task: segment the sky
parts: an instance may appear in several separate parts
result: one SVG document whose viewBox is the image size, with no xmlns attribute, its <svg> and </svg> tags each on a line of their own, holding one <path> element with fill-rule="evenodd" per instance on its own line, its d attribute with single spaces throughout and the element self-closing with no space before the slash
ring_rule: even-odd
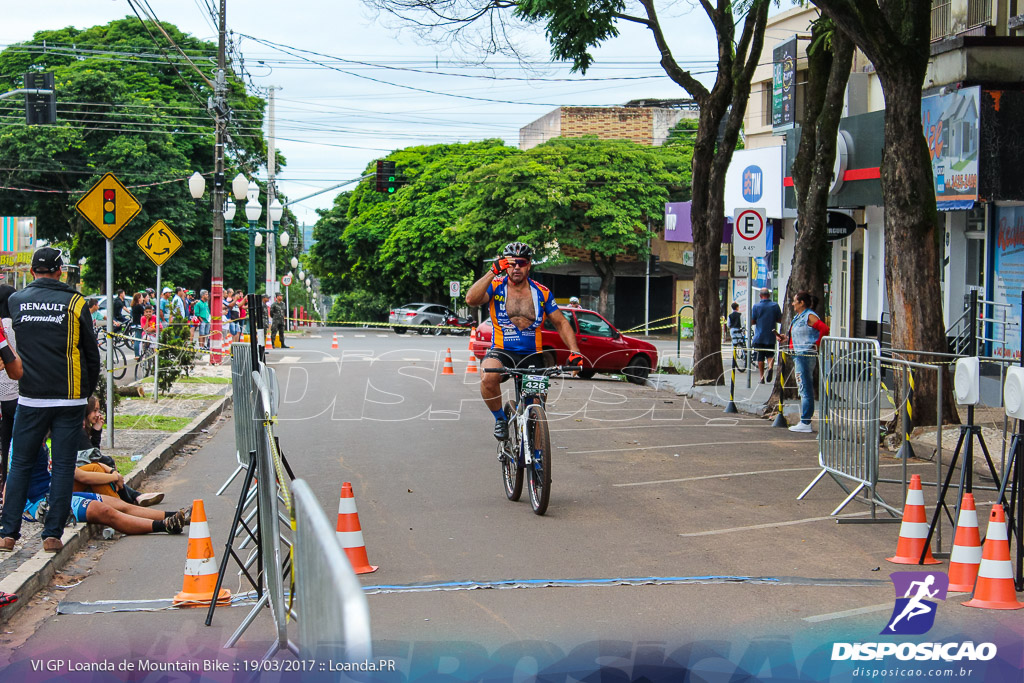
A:
<svg viewBox="0 0 1024 683">
<path fill-rule="evenodd" d="M 227 0 L 227 25 L 252 87 L 276 89 L 276 144 L 288 164 L 277 172 L 280 191 L 293 200 L 359 177 L 370 162 L 396 149 L 414 145 L 499 138 L 517 146 L 519 128 L 560 106 L 621 104 L 636 98 L 686 98 L 686 93 L 667 78 L 658 63 L 653 40 L 646 30 L 630 24 L 595 52 L 596 62 L 585 76 L 570 74 L 566 64 L 551 64 L 542 27 L 530 27 L 514 34 L 525 64 L 504 55 L 484 60 L 468 38 L 451 45 L 441 35 L 421 36 L 391 15 L 381 15 L 361 0 Z M 30 40 L 35 31 L 72 26 L 83 28 L 134 15 L 128 0 L 5 0 L 0 3 L 0 48 Z M 714 67 L 715 43 L 710 25 L 699 6 L 685 0 L 665 3 L 660 16 L 668 29 L 675 58 L 705 81 Z M 148 6 L 159 19 L 199 38 L 216 43 L 215 23 L 209 12 L 220 0 L 148 0 Z M 300 223 L 311 224 L 317 220 L 316 209 L 330 208 L 339 188 L 290 205 Z M 265 167 L 257 175 L 266 179 Z"/>
</svg>

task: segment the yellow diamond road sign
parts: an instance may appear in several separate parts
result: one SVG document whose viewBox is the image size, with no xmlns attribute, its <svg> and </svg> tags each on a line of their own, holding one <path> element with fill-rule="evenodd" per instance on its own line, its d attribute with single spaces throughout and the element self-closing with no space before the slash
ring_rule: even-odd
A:
<svg viewBox="0 0 1024 683">
<path fill-rule="evenodd" d="M 95 227 L 108 239 L 113 239 L 121 229 L 137 216 L 141 209 L 140 203 L 113 174 L 107 173 L 76 203 L 75 208 L 85 219 Z"/>
<path fill-rule="evenodd" d="M 144 253 L 158 266 L 162 266 L 183 244 L 181 240 L 162 220 L 158 220 L 151 228 L 144 233 L 137 243 Z"/>
</svg>

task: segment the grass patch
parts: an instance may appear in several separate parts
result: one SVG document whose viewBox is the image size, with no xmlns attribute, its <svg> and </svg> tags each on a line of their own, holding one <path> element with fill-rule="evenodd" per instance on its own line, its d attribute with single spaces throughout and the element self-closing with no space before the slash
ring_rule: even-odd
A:
<svg viewBox="0 0 1024 683">
<path fill-rule="evenodd" d="M 177 383 L 206 384 L 231 384 L 231 377 L 180 377 L 174 381 Z"/>
<path fill-rule="evenodd" d="M 193 418 L 185 417 L 176 417 L 157 415 L 114 415 L 114 429 L 138 429 L 157 430 L 174 432 L 183 428 L 191 422 Z"/>
<path fill-rule="evenodd" d="M 161 394 L 161 399 L 205 400 L 209 400 L 221 398 L 221 394 L 195 393 L 173 393 L 169 394 Z M 126 397 L 130 400 L 152 400 L 152 395 L 140 396 L 132 396 Z"/>
<path fill-rule="evenodd" d="M 113 458 L 118 472 L 124 475 L 129 474 L 136 464 L 131 460 L 131 456 L 125 455 L 115 455 Z"/>
</svg>

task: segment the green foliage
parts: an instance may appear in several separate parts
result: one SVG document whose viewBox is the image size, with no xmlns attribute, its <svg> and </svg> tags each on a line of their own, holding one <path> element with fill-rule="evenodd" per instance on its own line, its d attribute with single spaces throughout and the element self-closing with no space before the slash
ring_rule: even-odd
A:
<svg viewBox="0 0 1024 683">
<path fill-rule="evenodd" d="M 342 321 L 347 322 L 387 322 L 388 312 L 391 302 L 386 294 L 359 289 L 355 289 L 336 295 L 328 316 L 329 321 L 334 322 Z"/>
<path fill-rule="evenodd" d="M 168 392 L 173 384 L 181 375 L 188 376 L 193 367 L 196 352 L 191 350 L 191 329 L 184 319 L 176 315 L 172 318 L 172 324 L 162 328 L 159 334 L 159 355 L 158 386 L 161 392 Z"/>
<path fill-rule="evenodd" d="M 684 198 L 688 193 L 688 158 L 683 147 L 652 148 L 626 141 L 610 141 L 585 138 L 556 138 L 536 147 L 477 170 L 472 177 L 473 190 L 464 204 L 465 217 L 460 225 L 461 230 L 482 240 L 489 234 L 501 234 L 526 241 L 536 246 L 542 257 L 555 255 L 553 247 L 582 249 L 594 258 L 609 259 L 622 254 L 647 256 L 648 220 L 654 226 L 662 221 L 664 202 Z"/>
<path fill-rule="evenodd" d="M 181 251 L 163 266 L 163 277 L 193 289 L 209 286 L 212 236 L 209 178 L 206 198 L 197 205 L 191 198 L 185 180 L 195 170 L 209 174 L 212 169 L 214 135 L 212 115 L 205 109 L 211 90 L 196 72 L 179 62 L 177 72 L 159 56 L 147 29 L 134 16 L 85 29 L 68 28 L 38 31 L 28 43 L 15 44 L 0 52 L 0 91 L 21 87 L 22 74 L 27 71 L 54 71 L 57 94 L 58 124 L 51 126 L 25 126 L 21 99 L 0 101 L 0 159 L 13 187 L 50 191 L 42 193 L 0 189 L 0 214 L 37 216 L 37 237 L 68 246 L 72 260 L 89 259 L 82 276 L 87 287 L 103 289 L 106 240 L 75 213 L 74 204 L 106 171 L 116 174 L 142 204 L 142 211 L 113 241 L 116 281 L 130 290 L 155 285 L 155 268 L 140 252 L 135 241 L 158 219 L 164 220 L 184 242 Z M 264 101 L 247 95 L 243 84 L 229 75 L 229 104 L 235 113 L 229 131 L 233 139 L 226 177 L 236 175 L 235 161 L 250 168 L 264 164 L 267 148 L 261 132 Z M 246 251 L 243 239 L 225 249 L 225 282 L 246 282 Z M 178 45 L 201 65 L 217 46 L 182 33 L 171 24 L 162 24 Z"/>
<path fill-rule="evenodd" d="M 550 45 L 552 57 L 557 60 L 568 60 L 573 62 L 572 70 L 585 73 L 594 60 L 590 50 L 606 40 L 619 34 L 616 21 L 625 8 L 625 0 L 519 0 L 514 10 L 516 16 L 527 21 L 546 23 L 545 34 Z"/>
</svg>

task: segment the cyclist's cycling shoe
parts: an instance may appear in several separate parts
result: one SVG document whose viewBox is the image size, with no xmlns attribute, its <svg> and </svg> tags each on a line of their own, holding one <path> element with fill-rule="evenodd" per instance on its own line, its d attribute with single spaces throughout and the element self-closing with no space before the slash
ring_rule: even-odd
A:
<svg viewBox="0 0 1024 683">
<path fill-rule="evenodd" d="M 500 441 L 506 441 L 509 437 L 508 420 L 497 420 L 495 424 L 493 432 L 495 438 Z"/>
</svg>

